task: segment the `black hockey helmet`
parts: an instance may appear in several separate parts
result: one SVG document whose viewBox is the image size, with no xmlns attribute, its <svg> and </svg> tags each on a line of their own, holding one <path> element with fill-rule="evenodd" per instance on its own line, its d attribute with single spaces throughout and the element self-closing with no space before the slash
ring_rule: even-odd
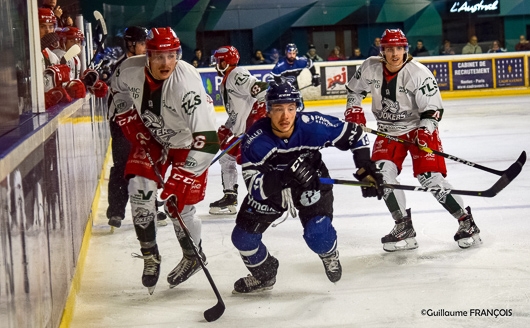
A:
<svg viewBox="0 0 530 328">
<path fill-rule="evenodd" d="M 281 81 L 273 81 L 270 83 L 265 96 L 267 112 L 271 110 L 273 104 L 290 103 L 292 102 L 296 103 L 297 111 L 302 111 L 304 107 L 301 97 L 300 91 L 295 88 L 289 81 L 285 79 L 281 79 Z"/>
<path fill-rule="evenodd" d="M 147 29 L 143 27 L 137 26 L 131 26 L 127 28 L 126 29 L 123 37 L 126 42 L 138 42 L 145 41 L 148 33 Z"/>
<path fill-rule="evenodd" d="M 298 52 L 298 50 L 296 44 L 292 43 L 290 43 L 286 45 L 285 49 L 285 53 L 287 56 L 287 53 L 294 52 L 296 55 Z"/>
</svg>

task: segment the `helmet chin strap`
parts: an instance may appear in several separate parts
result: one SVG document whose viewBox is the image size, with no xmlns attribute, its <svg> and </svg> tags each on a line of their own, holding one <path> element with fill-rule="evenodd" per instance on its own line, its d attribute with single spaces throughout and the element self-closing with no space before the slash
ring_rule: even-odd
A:
<svg viewBox="0 0 530 328">
<path fill-rule="evenodd" d="M 216 68 L 217 72 L 221 74 L 223 76 L 224 76 L 226 71 L 229 67 L 230 65 L 227 64 L 225 68 L 223 69 L 220 68 L 219 64 L 220 63 L 216 64 Z"/>
</svg>

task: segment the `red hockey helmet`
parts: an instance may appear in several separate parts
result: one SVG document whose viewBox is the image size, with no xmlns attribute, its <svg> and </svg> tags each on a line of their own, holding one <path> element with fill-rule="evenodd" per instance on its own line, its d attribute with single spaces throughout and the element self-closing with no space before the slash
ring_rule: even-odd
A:
<svg viewBox="0 0 530 328">
<path fill-rule="evenodd" d="M 148 33 L 146 40 L 146 48 L 148 55 L 153 51 L 177 51 L 177 59 L 181 60 L 182 50 L 180 41 L 175 32 L 169 27 L 163 28 L 152 28 Z"/>
<path fill-rule="evenodd" d="M 240 59 L 240 56 L 238 50 L 233 46 L 222 46 L 216 50 L 212 58 L 211 62 L 212 66 L 220 63 L 223 61 L 230 65 L 235 66 L 237 65 Z"/>
<path fill-rule="evenodd" d="M 404 33 L 399 29 L 386 29 L 381 38 L 380 47 L 382 52 L 384 48 L 386 46 L 392 47 L 395 46 L 401 46 L 405 47 L 408 52 L 408 41 Z"/>
<path fill-rule="evenodd" d="M 60 37 L 67 40 L 72 40 L 79 41 L 84 47 L 85 43 L 85 38 L 83 34 L 79 28 L 70 26 L 60 29 L 58 29 L 57 32 Z"/>
<path fill-rule="evenodd" d="M 38 9 L 39 23 L 53 23 L 55 26 L 57 23 L 57 19 L 55 15 L 51 9 L 49 8 L 40 8 Z"/>
</svg>

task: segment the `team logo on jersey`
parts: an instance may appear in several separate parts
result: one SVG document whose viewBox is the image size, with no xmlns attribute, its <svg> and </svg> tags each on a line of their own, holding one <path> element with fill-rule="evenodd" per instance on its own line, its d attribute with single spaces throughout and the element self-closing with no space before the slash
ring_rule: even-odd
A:
<svg viewBox="0 0 530 328">
<path fill-rule="evenodd" d="M 127 102 L 122 100 L 120 101 L 115 101 L 115 107 L 118 112 L 121 112 L 125 110 L 127 105 Z"/>
<path fill-rule="evenodd" d="M 300 203 L 304 206 L 310 206 L 314 204 L 320 200 L 321 196 L 320 190 L 307 190 L 302 193 L 300 197 Z"/>
<path fill-rule="evenodd" d="M 240 72 L 236 74 L 235 79 L 235 85 L 239 86 L 247 83 L 250 77 L 250 75 L 245 73 Z"/>
<path fill-rule="evenodd" d="M 376 79 L 370 79 L 372 80 L 367 80 L 367 82 L 369 85 L 372 84 L 374 85 L 374 88 L 379 89 L 381 86 L 381 81 Z"/>
<path fill-rule="evenodd" d="M 361 73 L 360 69 L 357 69 L 354 75 L 354 78 L 358 80 L 361 78 Z"/>
<path fill-rule="evenodd" d="M 175 131 L 171 129 L 165 128 L 165 124 L 162 116 L 158 116 L 148 110 L 144 110 L 146 111 L 142 114 L 142 120 L 145 126 L 150 130 L 153 135 L 163 146 L 169 146 L 168 140 L 182 131 Z"/>
<path fill-rule="evenodd" d="M 401 93 L 403 93 L 408 94 L 409 92 L 407 89 L 402 86 L 399 86 L 398 88 L 398 92 Z"/>
<path fill-rule="evenodd" d="M 331 122 L 327 119 L 321 116 L 313 115 L 303 114 L 301 118 L 304 123 L 308 124 L 315 123 L 324 125 L 328 127 L 335 127 L 338 125 Z"/>
<path fill-rule="evenodd" d="M 199 105 L 202 103 L 200 95 L 193 91 L 190 91 L 184 95 L 182 99 L 182 103 L 181 106 L 188 115 L 192 115 Z"/>
<path fill-rule="evenodd" d="M 438 88 L 437 83 L 435 79 L 431 77 L 427 77 L 423 82 L 420 88 L 419 89 L 421 90 L 422 94 L 428 97 L 434 96 L 438 91 Z"/>
<path fill-rule="evenodd" d="M 192 157 L 187 157 L 184 166 L 184 168 L 191 168 L 196 167 L 198 163 L 197 160 Z"/>
<path fill-rule="evenodd" d="M 133 216 L 133 221 L 135 225 L 138 225 L 145 229 L 154 219 L 154 213 L 153 213 L 148 210 L 143 208 L 137 207 L 136 210 L 135 214 Z"/>
</svg>

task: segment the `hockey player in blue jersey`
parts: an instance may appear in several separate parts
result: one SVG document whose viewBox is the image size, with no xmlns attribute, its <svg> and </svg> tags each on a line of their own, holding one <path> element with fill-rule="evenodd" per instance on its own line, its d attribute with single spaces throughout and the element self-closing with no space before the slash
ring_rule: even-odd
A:
<svg viewBox="0 0 530 328">
<path fill-rule="evenodd" d="M 271 72 L 271 74 L 275 80 L 280 81 L 281 77 L 287 78 L 292 83 L 296 89 L 299 89 L 297 78 L 305 68 L 309 69 L 312 75 L 312 85 L 316 87 L 320 85 L 320 78 L 313 64 L 312 60 L 305 57 L 304 56 L 300 57 L 297 56 L 298 52 L 297 46 L 293 43 L 289 43 L 285 49 L 285 56 L 279 60 Z"/>
<path fill-rule="evenodd" d="M 271 289 L 275 283 L 279 262 L 268 250 L 262 241 L 262 235 L 270 225 L 287 211 L 297 210 L 303 229 L 303 236 L 308 247 L 319 256 L 323 263 L 327 277 L 332 283 L 340 280 L 342 272 L 337 247 L 337 234 L 332 224 L 333 212 L 333 200 L 332 185 L 320 184 L 319 177 L 329 177 L 329 172 L 321 158 L 319 150 L 325 147 L 332 146 L 344 151 L 352 150 L 354 163 L 358 169 L 354 175 L 359 180 L 372 182 L 375 186 L 362 189 L 363 197 L 383 197 L 382 179 L 370 157 L 369 140 L 359 125 L 346 122 L 335 117 L 316 112 L 302 113 L 303 106 L 299 91 L 289 82 L 283 79 L 280 83 L 272 82 L 267 91 L 266 97 L 267 117 L 258 120 L 247 133 L 242 143 L 242 170 L 248 193 L 240 208 L 232 234 L 232 242 L 239 251 L 242 258 L 251 275 L 237 280 L 234 285 L 234 293 L 248 293 Z"/>
</svg>

